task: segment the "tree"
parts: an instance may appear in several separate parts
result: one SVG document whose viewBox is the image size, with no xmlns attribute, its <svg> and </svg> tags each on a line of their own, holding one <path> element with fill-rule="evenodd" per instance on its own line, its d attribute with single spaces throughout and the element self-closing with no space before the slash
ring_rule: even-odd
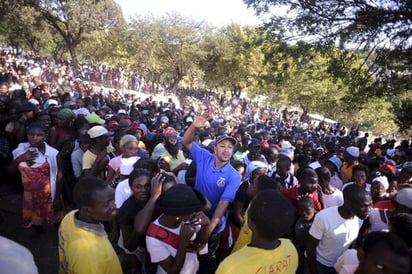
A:
<svg viewBox="0 0 412 274">
<path fill-rule="evenodd" d="M 237 24 L 233 23 L 229 25 L 209 34 L 204 40 L 202 44 L 202 48 L 205 53 L 200 64 L 205 73 L 204 77 L 206 85 L 212 88 L 219 88 L 225 90 L 229 90 L 237 94 L 245 88 L 251 92 L 256 92 L 259 80 L 266 68 L 264 64 L 264 54 L 258 42 L 261 36 L 260 30 L 255 27 L 242 27 Z"/>
<path fill-rule="evenodd" d="M 57 0 L 33 0 L 33 6 L 43 17 L 46 21 L 64 40 L 71 57 L 74 65 L 78 64 L 76 48 L 85 38 L 85 35 L 97 30 L 106 30 L 114 26 L 124 24 L 120 6 L 112 0 L 84 1 L 80 0 L 69 0 L 65 1 Z"/>
<path fill-rule="evenodd" d="M 149 80 L 157 82 L 163 83 L 174 91 L 183 78 L 191 71 L 196 70 L 199 57 L 198 50 L 198 46 L 201 41 L 204 30 L 203 23 L 194 21 L 183 17 L 176 13 L 170 13 L 165 16 L 155 18 L 150 16 L 132 18 L 132 21 L 128 29 L 125 33 L 124 41 L 126 45 L 126 49 L 133 61 L 131 65 L 133 70 L 144 74 Z"/>
<path fill-rule="evenodd" d="M 412 105 L 411 92 L 409 92 L 406 96 L 400 99 L 396 102 L 394 103 L 393 107 L 393 111 L 396 117 L 395 120 L 396 124 L 398 125 L 401 132 L 411 134 L 412 132 Z"/>
<path fill-rule="evenodd" d="M 328 43 L 332 39 L 344 43 L 356 42 L 367 48 L 379 46 L 384 46 L 409 47 L 412 30 L 411 26 L 412 22 L 412 5 L 410 1 L 406 0 L 391 0 L 379 1 L 357 0 L 341 1 L 331 0 L 317 1 L 295 0 L 277 0 L 273 1 L 263 0 L 243 0 L 247 5 L 253 7 L 259 15 L 270 13 L 272 16 L 266 25 L 283 37 L 297 34 L 306 37 L 313 35 L 313 38 L 317 39 L 321 38 L 323 43 Z M 279 10 L 286 10 L 284 13 L 274 12 Z"/>
<path fill-rule="evenodd" d="M 248 6 L 254 8 L 258 15 L 268 15 L 268 19 L 265 24 L 266 29 L 276 34 L 287 41 L 297 41 L 302 39 L 315 45 L 321 45 L 329 48 L 336 45 L 346 50 L 352 49 L 362 56 L 366 60 L 360 63 L 359 69 L 349 71 L 353 75 L 356 71 L 363 72 L 367 68 L 370 76 L 365 78 L 366 83 L 373 77 L 373 85 L 365 85 L 363 90 L 359 93 L 368 96 L 376 96 L 386 99 L 406 93 L 412 89 L 412 75 L 410 69 L 412 65 L 412 2 L 408 0 L 393 0 L 379 1 L 359 0 L 339 1 L 333 0 L 317 1 L 295 0 L 243 0 Z M 363 79 L 360 75 L 357 79 Z"/>
</svg>

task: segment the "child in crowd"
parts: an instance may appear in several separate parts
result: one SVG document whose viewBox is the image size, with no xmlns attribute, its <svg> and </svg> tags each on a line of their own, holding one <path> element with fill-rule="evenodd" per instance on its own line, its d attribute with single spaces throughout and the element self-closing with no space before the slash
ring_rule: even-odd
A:
<svg viewBox="0 0 412 274">
<path fill-rule="evenodd" d="M 305 196 L 307 197 L 303 197 L 299 200 L 297 205 L 298 209 L 299 218 L 295 224 L 295 235 L 294 244 L 297 249 L 299 258 L 299 262 L 298 269 L 296 273 L 305 273 L 306 258 L 305 260 L 306 241 L 309 235 L 309 230 L 313 222 L 316 212 L 314 201 L 309 197 Z"/>
<path fill-rule="evenodd" d="M 297 203 L 299 199 L 306 196 L 310 197 L 314 202 L 315 206 L 318 211 L 322 209 L 321 201 L 320 203 L 319 198 L 317 191 L 318 187 L 318 176 L 316 172 L 311 168 L 301 168 L 298 172 L 299 185 L 293 186 L 292 188 L 284 189 L 282 192 L 283 195 L 290 200 L 297 210 Z"/>
</svg>

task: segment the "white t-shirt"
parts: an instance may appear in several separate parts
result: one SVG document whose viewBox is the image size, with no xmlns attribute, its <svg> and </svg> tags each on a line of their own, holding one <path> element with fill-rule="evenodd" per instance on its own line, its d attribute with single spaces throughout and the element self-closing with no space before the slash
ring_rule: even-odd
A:
<svg viewBox="0 0 412 274">
<path fill-rule="evenodd" d="M 348 249 L 351 244 L 357 237 L 363 221 L 356 216 L 346 220 L 341 217 L 338 211 L 338 207 L 330 207 L 319 212 L 315 217 L 312 225 L 309 231 L 310 235 L 319 240 L 319 242 L 316 248 L 316 257 L 317 261 L 326 266 L 333 267 L 337 261 L 338 258 Z"/>
<path fill-rule="evenodd" d="M 334 207 L 335 206 L 340 206 L 342 205 L 344 201 L 343 198 L 343 192 L 336 188 L 335 192 L 331 194 L 328 194 L 322 193 L 322 199 L 324 206 L 324 208 Z"/>
<path fill-rule="evenodd" d="M 368 231 L 370 234 L 370 232 L 379 231 L 389 231 L 389 220 L 387 214 L 387 210 L 385 209 L 371 208 L 369 216 L 370 227 Z M 381 213 L 382 210 L 384 216 L 384 220 L 382 220 Z"/>
<path fill-rule="evenodd" d="M 330 184 L 340 190 L 342 190 L 343 185 L 343 181 L 339 178 L 338 174 L 335 171 L 335 174 L 331 177 Z"/>
<path fill-rule="evenodd" d="M 2 273 L 17 273 L 38 274 L 38 270 L 33 257 L 32 253 L 25 247 L 11 240 L 4 237 L 0 236 L 0 264 Z"/>
<path fill-rule="evenodd" d="M 176 249 L 168 244 L 150 236 L 146 236 L 146 246 L 151 258 L 151 262 L 158 263 L 164 260 L 170 256 L 175 257 L 177 253 L 177 249 Z M 185 261 L 180 272 L 182 274 L 189 274 L 196 273 L 199 267 L 199 263 L 197 257 L 197 253 L 193 253 L 187 252 L 186 255 Z M 163 226 L 159 223 L 157 218 L 153 223 L 165 229 L 178 235 L 180 234 L 180 226 L 174 229 Z M 167 274 L 167 272 L 158 264 L 157 270 L 156 274 Z"/>
<path fill-rule="evenodd" d="M 354 274 L 359 266 L 359 262 L 356 249 L 349 249 L 343 253 L 338 259 L 337 262 L 334 267 L 338 274 Z"/>
<path fill-rule="evenodd" d="M 129 185 L 128 179 L 126 179 L 124 180 L 119 182 L 115 190 L 115 203 L 117 208 L 120 208 L 126 200 L 130 197 L 132 193 L 131 189 Z"/>
</svg>

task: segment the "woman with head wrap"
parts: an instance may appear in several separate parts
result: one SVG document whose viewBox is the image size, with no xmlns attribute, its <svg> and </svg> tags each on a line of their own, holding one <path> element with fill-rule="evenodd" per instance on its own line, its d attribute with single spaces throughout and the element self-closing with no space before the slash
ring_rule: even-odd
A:
<svg viewBox="0 0 412 274">
<path fill-rule="evenodd" d="M 369 218 L 365 220 L 364 226 L 367 227 L 369 232 L 376 231 L 384 230 L 388 230 L 391 222 L 395 215 L 399 213 L 412 213 L 412 188 L 408 187 L 403 187 L 398 190 L 396 195 L 393 200 L 389 200 L 393 206 L 389 209 L 385 208 L 385 209 L 373 207 L 370 212 Z M 384 179 L 377 177 L 379 182 L 384 181 Z M 373 184 L 375 184 L 376 180 Z"/>
<path fill-rule="evenodd" d="M 376 203 L 387 200 L 390 200 L 388 192 L 387 192 L 389 188 L 389 182 L 387 177 L 385 176 L 380 176 L 373 178 L 371 184 L 370 191 L 374 208 Z"/>
<path fill-rule="evenodd" d="M 136 137 L 132 135 L 127 134 L 120 138 L 119 146 L 121 153 L 120 155 L 113 158 L 109 161 L 108 166 L 108 173 L 106 178 L 106 182 L 113 185 L 116 185 L 118 181 L 124 179 L 120 173 L 121 170 L 126 170 L 134 165 L 140 158 L 137 154 L 138 150 L 138 141 Z M 125 175 L 130 175 L 128 174 L 122 174 Z"/>
</svg>

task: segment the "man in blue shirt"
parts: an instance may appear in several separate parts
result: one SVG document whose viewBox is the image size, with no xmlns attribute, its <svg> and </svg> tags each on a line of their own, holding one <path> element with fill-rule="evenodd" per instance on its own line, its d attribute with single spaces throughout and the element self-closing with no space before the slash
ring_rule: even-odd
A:
<svg viewBox="0 0 412 274">
<path fill-rule="evenodd" d="M 195 188 L 208 198 L 211 203 L 211 210 L 206 213 L 210 219 L 210 223 L 208 233 L 209 237 L 208 254 L 200 257 L 200 273 L 214 273 L 218 264 L 218 256 L 217 252 L 219 247 L 221 234 L 225 227 L 228 205 L 234 198 L 241 181 L 240 175 L 229 163 L 232 157 L 236 140 L 230 136 L 224 135 L 219 136 L 215 139 L 214 154 L 205 149 L 201 148 L 198 144 L 193 142 L 196 132 L 200 129 L 205 127 L 205 123 L 211 118 L 211 114 L 207 111 L 201 115 L 197 115 L 183 137 L 182 143 L 189 152 L 196 164 L 197 169 L 196 174 Z"/>
</svg>

